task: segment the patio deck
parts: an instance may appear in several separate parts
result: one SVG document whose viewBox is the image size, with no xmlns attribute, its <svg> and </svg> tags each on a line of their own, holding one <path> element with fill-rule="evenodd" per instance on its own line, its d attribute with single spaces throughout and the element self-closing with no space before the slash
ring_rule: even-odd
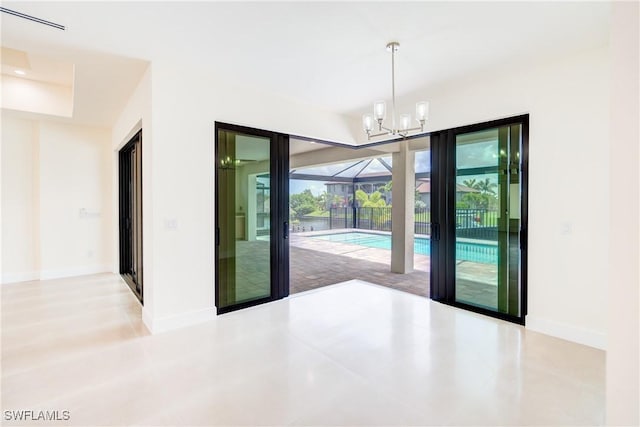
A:
<svg viewBox="0 0 640 427">
<path fill-rule="evenodd" d="M 390 272 L 390 260 L 391 254 L 389 250 L 365 247 L 358 245 L 335 242 L 313 238 L 313 234 L 323 233 L 295 233 L 290 235 L 290 293 L 296 293 L 325 286 L 347 280 L 358 279 L 429 298 L 429 272 L 430 260 L 428 256 L 416 255 L 414 259 L 415 271 L 407 274 L 399 274 Z"/>
<path fill-rule="evenodd" d="M 430 257 L 426 255 L 414 254 L 414 271 L 407 274 L 397 274 L 390 271 L 391 250 L 374 248 L 313 238 L 314 234 L 323 234 L 327 232 L 317 232 L 313 233 L 295 233 L 290 235 L 290 293 L 300 292 L 352 279 L 358 279 L 429 298 L 430 278 Z M 497 301 L 497 266 L 464 261 L 457 261 L 457 294 L 459 299 L 494 308 Z M 353 230 L 332 230 L 337 233 Z"/>
<path fill-rule="evenodd" d="M 430 285 L 430 256 L 417 254 L 414 257 L 414 271 L 407 274 L 397 274 L 390 271 L 390 250 L 374 248 L 313 238 L 311 233 L 295 233 L 290 235 L 290 294 L 297 293 L 354 279 L 361 280 L 428 298 Z M 245 242 L 238 242 L 237 275 L 242 285 L 238 289 L 240 299 L 267 295 L 268 291 L 269 257 L 268 241 Z M 496 266 L 460 261 L 457 267 L 457 294 L 460 299 L 491 307 L 495 305 L 497 300 L 495 281 L 496 275 Z"/>
</svg>

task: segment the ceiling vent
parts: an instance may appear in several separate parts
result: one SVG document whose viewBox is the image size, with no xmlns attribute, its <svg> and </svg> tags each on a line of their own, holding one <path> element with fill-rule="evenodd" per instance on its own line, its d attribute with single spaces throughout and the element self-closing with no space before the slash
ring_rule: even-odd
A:
<svg viewBox="0 0 640 427">
<path fill-rule="evenodd" d="M 64 31 L 66 29 L 65 26 L 49 21 L 29 15 L 9 9 L 0 6 L 0 12 L 6 13 L 14 16 L 32 21 L 38 23 L 62 30 Z"/>
</svg>

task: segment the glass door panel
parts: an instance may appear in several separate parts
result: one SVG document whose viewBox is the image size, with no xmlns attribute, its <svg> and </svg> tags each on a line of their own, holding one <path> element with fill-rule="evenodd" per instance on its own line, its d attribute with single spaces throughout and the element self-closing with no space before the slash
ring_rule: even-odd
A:
<svg viewBox="0 0 640 427">
<path fill-rule="evenodd" d="M 520 177 L 521 125 L 518 124 L 468 133 L 456 134 L 455 142 L 455 301 L 514 316 L 520 317 L 520 231 L 521 181 Z"/>
<path fill-rule="evenodd" d="M 217 306 L 219 310 L 271 297 L 272 293 L 271 279 L 270 206 L 269 188 L 271 187 L 271 138 L 255 136 L 219 129 L 218 133 L 217 146 L 217 223 L 218 263 L 217 267 L 218 285 Z"/>
</svg>

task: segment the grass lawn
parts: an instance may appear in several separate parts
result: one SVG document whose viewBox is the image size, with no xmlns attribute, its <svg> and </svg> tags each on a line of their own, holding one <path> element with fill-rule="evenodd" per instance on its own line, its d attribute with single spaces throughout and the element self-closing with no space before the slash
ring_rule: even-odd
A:
<svg viewBox="0 0 640 427">
<path fill-rule="evenodd" d="M 321 211 L 317 210 L 315 211 L 310 213 L 304 216 L 311 217 L 324 217 L 328 218 L 330 215 L 329 211 Z"/>
</svg>

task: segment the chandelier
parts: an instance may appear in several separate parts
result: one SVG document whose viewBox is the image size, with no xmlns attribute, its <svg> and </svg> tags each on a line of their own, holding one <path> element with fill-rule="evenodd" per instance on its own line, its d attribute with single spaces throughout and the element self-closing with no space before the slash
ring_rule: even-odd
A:
<svg viewBox="0 0 640 427">
<path fill-rule="evenodd" d="M 396 123 L 395 98 L 395 54 L 398 50 L 399 46 L 399 42 L 389 42 L 386 46 L 387 51 L 391 52 L 391 87 L 392 99 L 391 122 L 391 127 L 386 127 L 383 123 L 386 117 L 387 110 L 385 101 L 375 101 L 373 108 L 373 114 L 367 114 L 363 115 L 363 128 L 369 139 L 385 135 L 407 137 L 410 133 L 415 131 L 424 132 L 424 125 L 428 117 L 429 107 L 429 102 L 423 101 L 416 103 L 416 119 L 420 125 L 416 127 L 411 127 L 411 114 L 401 114 L 399 117 L 399 123 Z M 374 119 L 377 123 L 377 131 L 380 133 L 372 133 L 374 125 Z"/>
<path fill-rule="evenodd" d="M 222 169 L 227 170 L 231 170 L 235 169 L 235 167 L 240 165 L 242 161 L 238 159 L 234 159 L 230 156 L 223 157 L 224 157 L 220 159 L 220 164 L 219 168 Z"/>
</svg>

